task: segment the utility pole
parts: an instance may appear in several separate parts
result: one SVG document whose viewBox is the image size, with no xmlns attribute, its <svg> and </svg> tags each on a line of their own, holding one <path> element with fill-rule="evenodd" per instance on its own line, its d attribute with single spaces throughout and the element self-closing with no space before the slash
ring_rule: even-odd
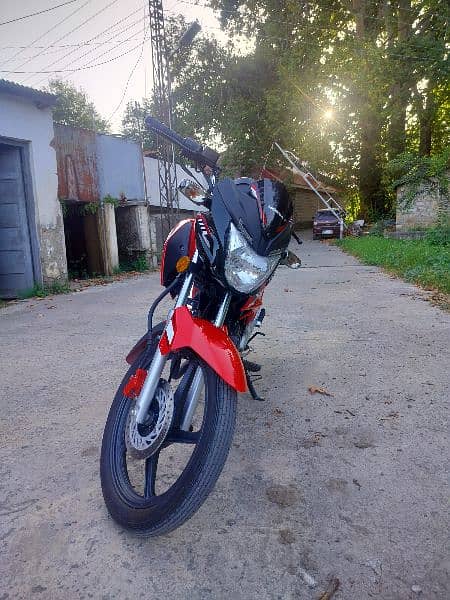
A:
<svg viewBox="0 0 450 600">
<path fill-rule="evenodd" d="M 156 117 L 171 128 L 173 124 L 173 113 L 171 85 L 170 60 L 176 52 L 190 45 L 201 28 L 197 20 L 190 24 L 179 40 L 174 50 L 169 55 L 165 33 L 163 5 L 162 0 L 149 0 L 150 35 L 152 56 L 154 96 L 156 104 Z M 168 232 L 179 219 L 179 209 L 176 167 L 174 147 L 157 136 L 159 190 L 160 194 L 161 227 L 162 239 L 165 239 Z"/>
<path fill-rule="evenodd" d="M 150 33 L 153 73 L 154 96 L 156 104 L 156 112 L 159 119 L 172 128 L 172 103 L 169 66 L 169 59 L 165 34 L 163 6 L 162 0 L 149 0 Z M 176 166 L 173 146 L 168 144 L 159 137 L 157 139 L 158 161 L 158 171 L 161 217 L 161 231 L 163 240 L 178 218 L 179 209 L 177 191 Z"/>
</svg>

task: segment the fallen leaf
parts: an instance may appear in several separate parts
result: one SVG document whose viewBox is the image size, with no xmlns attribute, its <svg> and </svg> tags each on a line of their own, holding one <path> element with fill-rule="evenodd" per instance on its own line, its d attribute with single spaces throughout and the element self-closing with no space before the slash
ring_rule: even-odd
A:
<svg viewBox="0 0 450 600">
<path fill-rule="evenodd" d="M 330 581 L 325 592 L 318 597 L 318 600 L 330 600 L 334 594 L 335 594 L 338 589 L 340 584 L 340 580 L 336 577 L 335 577 L 330 580 Z"/>
<path fill-rule="evenodd" d="M 309 386 L 308 389 L 308 391 L 312 394 L 318 393 L 327 396 L 333 396 L 333 394 L 332 394 L 325 389 L 321 387 L 313 386 Z"/>
<path fill-rule="evenodd" d="M 390 413 L 384 417 L 383 417 L 379 420 L 383 421 L 391 419 L 394 419 L 399 417 L 399 413 L 397 412 L 392 412 Z"/>
</svg>

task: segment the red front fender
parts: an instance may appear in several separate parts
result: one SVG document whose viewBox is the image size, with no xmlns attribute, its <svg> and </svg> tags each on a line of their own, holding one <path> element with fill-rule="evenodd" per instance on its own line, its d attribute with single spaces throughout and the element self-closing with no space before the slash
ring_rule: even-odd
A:
<svg viewBox="0 0 450 600">
<path fill-rule="evenodd" d="M 163 336 L 160 341 L 159 346 L 162 354 L 166 354 L 171 351 L 175 351 L 185 348 L 190 348 L 208 364 L 221 378 L 238 392 L 247 392 L 247 383 L 244 368 L 238 351 L 224 329 L 217 327 L 209 321 L 194 317 L 187 308 L 183 306 L 175 310 Z"/>
</svg>

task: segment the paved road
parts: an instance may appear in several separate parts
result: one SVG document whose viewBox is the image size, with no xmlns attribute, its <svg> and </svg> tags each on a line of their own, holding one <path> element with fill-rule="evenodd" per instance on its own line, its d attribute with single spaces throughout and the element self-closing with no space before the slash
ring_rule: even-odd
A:
<svg viewBox="0 0 450 600">
<path fill-rule="evenodd" d="M 1 400 L 0 527 L 0 599 L 206 599 L 317 599 L 333 575 L 342 583 L 334 598 L 347 600 L 419 598 L 447 600 L 450 587 L 448 567 L 448 429 L 446 419 L 449 383 L 449 316 L 425 302 L 417 288 L 388 277 L 326 245 L 309 241 L 300 249 L 306 268 L 295 272 L 282 267 L 267 292 L 266 347 L 262 340 L 255 344 L 264 375 L 258 387 L 268 401 L 259 405 L 245 395 L 240 397 L 238 427 L 229 461 L 211 497 L 191 521 L 165 538 L 137 540 L 114 525 L 104 510 L 98 479 L 99 443 L 110 400 L 124 370 L 123 355 L 144 327 L 146 307 L 159 288 L 157 274 L 54 298 L 20 303 L 0 311 Z M 324 386 L 333 396 L 309 395 L 309 385 Z"/>
</svg>

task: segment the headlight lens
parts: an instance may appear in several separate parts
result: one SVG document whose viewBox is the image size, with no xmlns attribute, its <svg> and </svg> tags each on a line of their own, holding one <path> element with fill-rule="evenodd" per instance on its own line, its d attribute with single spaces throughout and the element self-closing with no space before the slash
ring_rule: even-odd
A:
<svg viewBox="0 0 450 600">
<path fill-rule="evenodd" d="M 233 223 L 231 223 L 229 232 L 225 263 L 225 276 L 228 283 L 235 290 L 242 293 L 249 293 L 257 289 L 272 273 L 276 267 L 280 259 L 280 255 L 264 257 L 257 254 L 249 245 L 242 234 L 238 230 Z"/>
</svg>

